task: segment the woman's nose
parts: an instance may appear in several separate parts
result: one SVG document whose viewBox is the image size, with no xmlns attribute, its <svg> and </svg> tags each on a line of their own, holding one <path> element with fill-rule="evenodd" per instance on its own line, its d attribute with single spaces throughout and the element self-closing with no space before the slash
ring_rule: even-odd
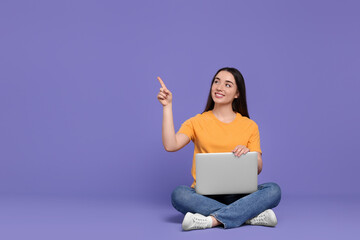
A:
<svg viewBox="0 0 360 240">
<path fill-rule="evenodd" d="M 217 85 L 216 89 L 219 90 L 223 90 L 223 86 L 224 85 L 220 84 L 218 85 Z"/>
</svg>

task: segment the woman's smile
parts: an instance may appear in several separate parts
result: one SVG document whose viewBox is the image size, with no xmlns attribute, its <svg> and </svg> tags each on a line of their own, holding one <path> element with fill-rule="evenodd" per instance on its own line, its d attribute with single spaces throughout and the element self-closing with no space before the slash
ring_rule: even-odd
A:
<svg viewBox="0 0 360 240">
<path fill-rule="evenodd" d="M 215 97 L 220 98 L 222 98 L 226 95 L 216 92 L 215 95 Z"/>
</svg>

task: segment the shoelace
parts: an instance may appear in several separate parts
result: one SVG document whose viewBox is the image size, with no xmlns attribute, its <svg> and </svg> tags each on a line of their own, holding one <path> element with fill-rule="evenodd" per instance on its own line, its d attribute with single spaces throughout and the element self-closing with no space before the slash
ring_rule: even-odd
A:
<svg viewBox="0 0 360 240">
<path fill-rule="evenodd" d="M 265 214 L 262 214 L 258 216 L 253 219 L 253 222 L 258 223 L 265 223 L 266 221 L 265 222 L 266 216 Z"/>
<path fill-rule="evenodd" d="M 193 220 L 194 227 L 193 225 L 193 227 L 197 229 L 202 229 L 207 228 L 208 222 L 207 224 L 207 219 L 201 218 L 197 218 L 195 215 L 192 220 Z"/>
</svg>

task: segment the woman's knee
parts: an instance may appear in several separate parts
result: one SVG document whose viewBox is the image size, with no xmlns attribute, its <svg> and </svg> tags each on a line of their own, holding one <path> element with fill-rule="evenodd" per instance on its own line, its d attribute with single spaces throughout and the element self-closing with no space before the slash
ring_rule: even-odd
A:
<svg viewBox="0 0 360 240">
<path fill-rule="evenodd" d="M 192 193 L 192 189 L 188 186 L 182 185 L 177 187 L 173 190 L 173 191 L 171 195 L 171 199 L 173 204 L 181 203 L 185 201 L 187 201 L 188 196 Z"/>
<path fill-rule="evenodd" d="M 281 189 L 279 185 L 275 183 L 270 183 L 271 185 L 271 194 L 274 199 L 274 203 L 276 207 L 279 203 L 281 199 Z"/>
<path fill-rule="evenodd" d="M 186 214 L 186 212 L 188 212 L 186 205 L 190 202 L 190 195 L 192 194 L 193 190 L 188 186 L 177 186 L 173 191 L 171 195 L 171 202 L 174 208 L 180 212 L 184 214 Z"/>
<path fill-rule="evenodd" d="M 267 189 L 267 194 L 269 198 L 270 199 L 271 199 L 274 205 L 273 207 L 276 207 L 279 203 L 281 199 L 281 189 L 279 185 L 275 183 L 272 182 L 268 183 L 262 184 L 262 187 Z"/>
</svg>

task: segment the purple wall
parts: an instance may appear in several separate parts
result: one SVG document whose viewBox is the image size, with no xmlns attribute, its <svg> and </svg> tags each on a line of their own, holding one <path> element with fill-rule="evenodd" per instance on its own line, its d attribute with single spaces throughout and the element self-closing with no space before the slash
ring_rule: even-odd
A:
<svg viewBox="0 0 360 240">
<path fill-rule="evenodd" d="M 161 76 L 168 88 L 173 92 L 174 120 L 176 131 L 185 120 L 203 111 L 212 76 L 220 67 L 231 66 L 238 68 L 244 75 L 247 87 L 250 116 L 259 124 L 264 166 L 259 182 L 274 181 L 280 184 L 285 194 L 360 194 L 359 189 L 352 187 L 360 164 L 356 152 L 359 141 L 359 105 L 360 27 L 359 3 L 353 1 L 127 1 L 0 1 L 0 110 L 0 194 L 26 194 L 128 196 L 145 196 L 152 199 L 168 199 L 170 191 L 179 184 L 191 184 L 190 170 L 193 150 L 192 143 L 177 153 L 168 153 L 163 149 L 161 137 L 162 108 L 156 97 L 160 86 L 155 77 Z"/>
</svg>

